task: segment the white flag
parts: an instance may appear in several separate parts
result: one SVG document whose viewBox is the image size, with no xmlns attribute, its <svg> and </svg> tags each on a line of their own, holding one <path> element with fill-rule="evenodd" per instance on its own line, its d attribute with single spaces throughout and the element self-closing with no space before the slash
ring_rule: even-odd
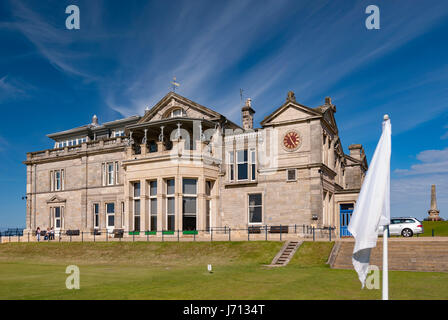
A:
<svg viewBox="0 0 448 320">
<path fill-rule="evenodd" d="M 364 287 L 370 260 L 371 249 L 376 247 L 379 226 L 390 225 L 390 169 L 391 147 L 391 124 L 388 116 L 385 114 L 382 126 L 382 134 L 372 159 L 371 164 L 368 170 L 352 215 L 348 229 L 355 238 L 355 245 L 352 260 L 355 269 L 358 274 L 359 279 Z"/>
</svg>

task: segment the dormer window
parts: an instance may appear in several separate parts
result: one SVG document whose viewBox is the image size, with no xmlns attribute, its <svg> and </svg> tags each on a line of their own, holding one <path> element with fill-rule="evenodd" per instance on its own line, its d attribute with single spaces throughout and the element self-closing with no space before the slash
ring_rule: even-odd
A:
<svg viewBox="0 0 448 320">
<path fill-rule="evenodd" d="M 124 136 L 124 130 L 115 130 L 113 133 L 113 137 L 120 137 Z"/>
<path fill-rule="evenodd" d="M 172 118 L 175 117 L 180 117 L 185 116 L 185 112 L 184 110 L 180 108 L 177 108 L 172 110 L 170 115 Z"/>
</svg>

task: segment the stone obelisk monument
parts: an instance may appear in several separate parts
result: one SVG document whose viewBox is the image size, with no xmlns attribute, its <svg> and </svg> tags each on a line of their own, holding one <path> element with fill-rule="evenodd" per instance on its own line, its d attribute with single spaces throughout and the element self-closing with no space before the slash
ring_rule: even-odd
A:
<svg viewBox="0 0 448 320">
<path fill-rule="evenodd" d="M 429 211 L 428 209 L 429 218 L 428 216 L 427 220 L 432 221 L 440 221 L 441 219 L 439 216 L 440 211 L 437 208 L 436 191 L 436 187 L 437 186 L 433 185 L 431 187 L 431 206 Z"/>
</svg>

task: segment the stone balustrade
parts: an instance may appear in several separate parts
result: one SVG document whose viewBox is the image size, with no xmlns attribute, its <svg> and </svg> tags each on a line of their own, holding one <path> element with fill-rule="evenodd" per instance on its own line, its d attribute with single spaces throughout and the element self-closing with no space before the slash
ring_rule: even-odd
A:
<svg viewBox="0 0 448 320">
<path fill-rule="evenodd" d="M 126 144 L 122 137 L 117 137 L 104 140 L 95 140 L 83 143 L 79 145 L 70 146 L 66 146 L 62 148 L 48 149 L 40 151 L 27 153 L 27 161 L 47 159 L 48 158 L 59 157 L 67 155 L 75 154 L 78 152 L 84 152 L 95 151 L 99 149 L 106 149 L 120 147 L 124 147 Z"/>
<path fill-rule="evenodd" d="M 148 145 L 142 144 L 140 146 L 140 152 L 138 153 L 135 152 L 134 148 L 130 147 L 126 147 L 126 158 L 129 160 L 135 160 L 153 158 L 159 158 L 165 156 L 183 156 L 190 157 L 194 156 L 199 157 L 214 157 L 214 148 L 211 148 L 211 153 L 209 150 L 209 142 L 201 141 L 196 141 L 195 149 L 191 148 L 187 148 L 183 139 L 180 139 L 172 141 L 172 148 L 168 151 L 162 142 L 157 142 L 157 151 L 151 153 Z"/>
</svg>

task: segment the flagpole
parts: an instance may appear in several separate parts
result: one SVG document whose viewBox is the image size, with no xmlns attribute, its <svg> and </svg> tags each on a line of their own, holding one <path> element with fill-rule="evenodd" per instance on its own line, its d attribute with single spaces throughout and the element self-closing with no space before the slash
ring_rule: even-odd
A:
<svg viewBox="0 0 448 320">
<path fill-rule="evenodd" d="M 384 225 L 383 242 L 383 268 L 382 289 L 382 300 L 388 300 L 389 298 L 388 277 L 388 233 L 389 227 L 387 224 L 385 227 Z"/>
</svg>

